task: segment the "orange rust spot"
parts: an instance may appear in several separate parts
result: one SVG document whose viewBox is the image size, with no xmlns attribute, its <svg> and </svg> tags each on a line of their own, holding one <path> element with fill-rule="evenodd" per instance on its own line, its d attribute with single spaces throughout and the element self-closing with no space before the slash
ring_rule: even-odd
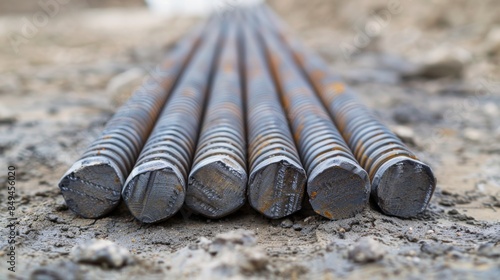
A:
<svg viewBox="0 0 500 280">
<path fill-rule="evenodd" d="M 294 136 L 295 140 L 298 141 L 300 137 L 302 131 L 304 127 L 305 126 L 301 123 L 297 128 L 295 133 Z"/>
<path fill-rule="evenodd" d="M 233 71 L 233 68 L 231 64 L 230 63 L 226 63 L 224 66 L 223 71 L 227 73 L 229 73 Z"/>
<path fill-rule="evenodd" d="M 328 211 L 324 211 L 324 216 L 330 219 L 333 219 L 333 215 Z"/>
<path fill-rule="evenodd" d="M 337 95 L 344 92 L 345 90 L 345 85 L 343 83 L 339 82 L 336 82 L 329 85 L 329 89 L 331 89 L 335 95 Z"/>
<path fill-rule="evenodd" d="M 311 199 L 315 199 L 316 195 L 317 197 L 317 191 L 316 193 L 315 191 L 311 193 L 310 197 Z"/>
<path fill-rule="evenodd" d="M 180 192 L 182 192 L 183 191 L 182 186 L 178 185 L 177 184 L 176 189 Z"/>
<path fill-rule="evenodd" d="M 316 81 L 318 81 L 324 78 L 325 77 L 325 73 L 322 71 L 318 69 L 311 71 L 311 73 L 312 79 Z"/>
</svg>

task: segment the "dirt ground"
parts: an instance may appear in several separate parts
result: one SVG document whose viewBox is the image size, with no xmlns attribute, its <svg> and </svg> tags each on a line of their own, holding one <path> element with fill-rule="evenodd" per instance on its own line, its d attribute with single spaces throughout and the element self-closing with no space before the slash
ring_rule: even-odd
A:
<svg viewBox="0 0 500 280">
<path fill-rule="evenodd" d="M 267 220 L 247 206 L 226 218 L 212 221 L 183 211 L 162 224 L 146 225 L 135 221 L 123 204 L 107 218 L 92 220 L 79 218 L 67 208 L 57 186 L 61 176 L 100 132 L 115 110 L 161 59 L 166 50 L 200 19 L 178 18 L 166 19 L 152 15 L 144 8 L 61 11 L 19 45 L 17 54 L 12 47 L 12 32 L 22 33 L 23 17 L 31 18 L 32 14 L 0 16 L 0 167 L 2 236 L 0 240 L 0 279 L 222 279 L 336 279 L 438 278 L 459 279 L 498 279 L 500 274 L 500 85 L 498 64 L 500 59 L 500 3 L 492 1 L 367 1 L 315 1 L 272 1 L 272 6 L 308 45 L 320 53 L 359 94 L 360 98 L 426 162 L 431 165 L 437 178 L 437 188 L 427 210 L 415 219 L 401 219 L 383 215 L 373 207 L 351 219 L 331 221 L 314 214 L 306 205 L 299 213 L 280 220 Z M 8 271 L 7 183 L 7 165 L 16 167 L 16 273 Z M 87 260 L 80 251 L 92 247 L 89 243 L 93 238 L 114 241 L 108 249 L 99 251 L 100 260 Z"/>
</svg>

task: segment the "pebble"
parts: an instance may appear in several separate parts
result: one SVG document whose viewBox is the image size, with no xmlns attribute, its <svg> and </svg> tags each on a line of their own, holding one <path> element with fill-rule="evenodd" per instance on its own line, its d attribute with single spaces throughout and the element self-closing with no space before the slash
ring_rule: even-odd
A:
<svg viewBox="0 0 500 280">
<path fill-rule="evenodd" d="M 445 59 L 424 65 L 420 70 L 418 74 L 419 76 L 430 79 L 435 79 L 445 77 L 461 78 L 464 68 L 464 64 L 458 60 L 450 58 Z"/>
<path fill-rule="evenodd" d="M 54 214 L 50 213 L 49 215 L 48 213 L 46 217 L 49 221 L 59 224 L 65 223 L 64 219 L 63 219 L 60 217 Z"/>
<path fill-rule="evenodd" d="M 439 201 L 439 204 L 443 206 L 450 207 L 454 206 L 455 204 L 452 200 L 444 199 L 443 199 Z"/>
<path fill-rule="evenodd" d="M 394 126 L 390 128 L 392 129 L 392 131 L 405 143 L 409 145 L 416 146 L 414 130 L 409 127 L 405 126 Z"/>
<path fill-rule="evenodd" d="M 500 247 L 496 246 L 492 243 L 484 243 L 486 244 L 481 244 L 478 249 L 478 255 L 490 258 L 500 258 Z"/>
<path fill-rule="evenodd" d="M 297 223 L 293 225 L 293 229 L 296 231 L 301 231 L 303 227 L 302 226 L 300 223 Z"/>
<path fill-rule="evenodd" d="M 245 246 L 252 246 L 256 245 L 257 241 L 254 232 L 246 230 L 236 230 L 217 235 L 215 239 L 213 240 L 208 248 L 208 251 L 213 254 L 217 254 L 219 252 L 224 248 L 232 248 L 238 245 Z"/>
<path fill-rule="evenodd" d="M 379 261 L 384 257 L 385 251 L 378 242 L 371 238 L 367 237 L 363 237 L 357 241 L 353 248 L 348 251 L 348 258 L 353 261 L 357 263 L 361 263 L 361 264 Z"/>
<path fill-rule="evenodd" d="M 445 245 L 437 243 L 432 243 L 423 242 L 421 246 L 421 251 L 424 253 L 431 254 L 429 255 L 437 256 L 442 255 L 454 249 L 450 246 Z"/>
<path fill-rule="evenodd" d="M 281 222 L 281 227 L 286 228 L 291 228 L 293 226 L 293 222 L 289 219 L 286 219 Z"/>
<path fill-rule="evenodd" d="M 470 53 L 460 48 L 456 48 L 444 46 L 429 52 L 423 60 L 418 70 L 411 74 L 410 77 L 416 77 L 430 79 L 437 79 L 446 77 L 450 77 L 458 79 L 462 77 L 465 69 L 465 63 L 471 59 Z"/>
<path fill-rule="evenodd" d="M 66 203 L 63 199 L 61 199 L 56 202 L 55 210 L 59 212 L 65 211 L 69 209 Z"/>
<path fill-rule="evenodd" d="M 476 142 L 480 141 L 483 137 L 483 134 L 478 130 L 474 128 L 465 128 L 463 132 L 463 137 L 467 140 L 472 142 Z"/>
<path fill-rule="evenodd" d="M 34 269 L 31 274 L 30 277 L 31 280 L 74 280 L 81 279 L 82 275 L 81 277 L 79 270 L 78 265 L 68 261 L 64 261 L 66 262 L 62 262 L 39 267 Z"/>
<path fill-rule="evenodd" d="M 400 82 L 400 76 L 397 72 L 379 69 L 365 69 L 359 68 L 345 71 L 342 75 L 345 79 L 351 83 L 356 84 L 371 83 L 384 84 L 388 84 L 392 85 L 396 84 Z"/>
<path fill-rule="evenodd" d="M 487 54 L 491 56 L 495 56 L 499 54 L 500 54 L 500 27 L 496 26 L 498 27 L 491 28 L 491 29 L 486 36 L 484 44 L 484 49 Z"/>
<path fill-rule="evenodd" d="M 449 213 L 447 214 L 451 215 L 455 215 L 459 214 L 458 210 L 454 209 L 451 210 L 447 212 Z"/>
<path fill-rule="evenodd" d="M 355 57 L 355 59 L 353 62 L 356 66 L 366 68 L 374 68 L 392 71 L 403 74 L 415 72 L 417 66 L 409 61 L 402 57 L 391 54 L 385 53 L 361 53 Z"/>
<path fill-rule="evenodd" d="M 72 260 L 79 263 L 85 263 L 97 265 L 110 268 L 119 268 L 133 263 L 133 257 L 127 249 L 118 245 L 111 241 L 100 239 L 95 239 L 87 243 L 74 247 L 71 253 Z"/>
<path fill-rule="evenodd" d="M 418 108 L 412 104 L 405 103 L 397 106 L 394 110 L 393 114 L 393 118 L 398 124 L 405 125 L 415 123 L 428 123 L 433 124 L 437 121 L 442 120 L 442 114 L 439 112 L 432 112 L 427 109 L 423 108 Z"/>
<path fill-rule="evenodd" d="M 0 116 L 0 125 L 11 125 L 17 122 L 17 119 L 15 117 L 11 116 Z"/>
</svg>

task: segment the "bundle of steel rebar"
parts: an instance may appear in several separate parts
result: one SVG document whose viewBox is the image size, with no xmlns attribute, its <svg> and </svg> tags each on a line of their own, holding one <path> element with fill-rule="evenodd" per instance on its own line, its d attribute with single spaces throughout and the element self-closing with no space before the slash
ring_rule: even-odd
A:
<svg viewBox="0 0 500 280">
<path fill-rule="evenodd" d="M 272 219 L 285 217 L 301 209 L 306 191 L 310 205 L 318 214 L 333 220 L 352 217 L 367 207 L 370 195 L 383 213 L 401 217 L 413 217 L 425 209 L 435 188 L 435 179 L 429 166 L 419 161 L 395 134 L 374 117 L 370 110 L 357 101 L 355 94 L 331 71 L 323 60 L 302 45 L 270 9 L 264 6 L 231 10 L 208 20 L 203 27 L 198 27 L 177 45 L 162 65 L 161 81 L 151 79 L 136 91 L 128 101 L 109 121 L 100 137 L 92 143 L 83 155 L 64 175 L 59 186 L 69 208 L 86 219 L 103 217 L 115 208 L 122 198 L 134 217 L 145 223 L 159 222 L 173 216 L 184 205 L 193 212 L 211 218 L 220 218 L 234 212 L 248 201 L 255 210 Z"/>
</svg>

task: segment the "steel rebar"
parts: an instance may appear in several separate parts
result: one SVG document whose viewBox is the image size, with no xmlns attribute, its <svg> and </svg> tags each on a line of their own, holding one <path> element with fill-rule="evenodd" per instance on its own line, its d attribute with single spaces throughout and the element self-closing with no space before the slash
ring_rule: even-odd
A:
<svg viewBox="0 0 500 280">
<path fill-rule="evenodd" d="M 227 32 L 227 36 L 223 45 L 215 73 L 213 82 L 194 159 L 192 169 L 189 175 L 186 197 L 186 205 L 195 212 L 211 218 L 218 218 L 228 215 L 244 205 L 247 180 L 246 162 L 245 122 L 244 117 L 241 79 L 239 70 L 237 38 L 237 30 L 234 25 L 230 25 Z"/>
<path fill-rule="evenodd" d="M 308 174 L 307 189 L 309 200 L 314 210 L 319 214 L 330 219 L 338 219 L 351 217 L 366 207 L 369 196 L 369 182 L 367 174 L 359 165 L 320 101 L 315 95 L 309 83 L 303 75 L 286 47 L 272 34 L 263 25 L 259 25 L 257 30 L 262 39 L 268 55 L 268 59 L 272 73 L 279 88 L 283 105 L 288 116 L 301 157 Z"/>
<path fill-rule="evenodd" d="M 221 35 L 219 31 L 219 23 L 216 19 L 207 29 L 199 49 L 194 55 L 183 74 L 171 97 L 165 106 L 133 169 L 126 182 L 122 194 L 123 198 L 132 215 L 142 222 L 149 223 L 162 221 L 174 215 L 183 205 L 185 197 L 187 176 L 189 171 L 196 143 L 205 100 L 209 87 L 210 77 L 216 57 Z"/>
<path fill-rule="evenodd" d="M 267 20 L 281 38 L 285 41 L 292 51 L 297 62 L 305 71 L 311 82 L 336 123 L 360 164 L 367 170 L 372 183 L 371 196 L 381 210 L 388 215 L 403 217 L 413 217 L 424 210 L 429 202 L 435 188 L 436 180 L 430 167 L 419 160 L 401 140 L 374 116 L 369 109 L 358 101 L 352 90 L 345 85 L 338 76 L 333 74 L 325 62 L 318 56 L 306 48 L 294 37 L 271 11 L 266 7 L 260 12 L 262 20 Z"/>
<path fill-rule="evenodd" d="M 276 87 L 269 71 L 263 50 L 258 44 L 256 36 L 243 23 L 242 30 L 244 51 L 245 77 L 247 113 L 248 145 L 250 173 L 247 193 L 249 202 L 252 207 L 267 217 L 275 219 L 287 216 L 301 209 L 307 179 L 284 111 L 282 107 Z"/>
<path fill-rule="evenodd" d="M 148 79 L 114 115 L 107 123 L 102 133 L 86 150 L 80 159 L 72 165 L 60 180 L 59 187 L 68 206 L 72 211 L 85 218 L 96 218 L 104 216 L 115 208 L 120 201 L 122 188 L 126 178 L 131 170 L 165 102 L 179 75 L 191 56 L 199 42 L 202 31 L 201 25 L 180 42 L 160 66 L 156 76 Z"/>
</svg>

